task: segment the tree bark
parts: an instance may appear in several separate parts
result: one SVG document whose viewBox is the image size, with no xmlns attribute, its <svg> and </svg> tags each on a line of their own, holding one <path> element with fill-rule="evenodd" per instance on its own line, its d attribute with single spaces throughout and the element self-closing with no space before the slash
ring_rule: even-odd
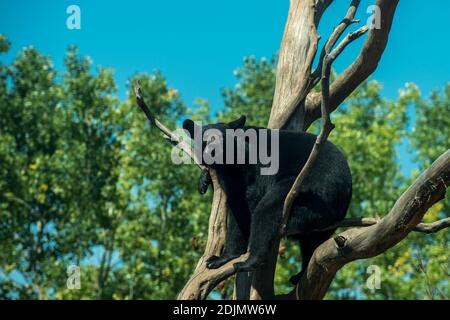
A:
<svg viewBox="0 0 450 320">
<path fill-rule="evenodd" d="M 287 21 L 285 28 L 279 56 L 276 78 L 276 85 L 271 113 L 268 125 L 269 128 L 281 128 L 287 121 L 298 105 L 301 103 L 308 92 L 309 78 L 311 71 L 311 67 L 317 50 L 319 37 L 318 38 L 316 22 L 318 23 L 316 16 L 315 0 L 291 0 Z M 297 126 L 301 128 L 301 123 L 304 116 L 304 111 L 300 107 L 299 112 L 296 118 L 299 122 Z"/>
<path fill-rule="evenodd" d="M 232 268 L 227 269 L 223 268 L 212 270 L 206 268 L 206 259 L 213 255 L 219 256 L 222 251 L 225 242 L 226 228 L 226 215 L 227 211 L 226 200 L 226 195 L 220 186 L 215 173 L 211 171 L 211 176 L 214 189 L 214 194 L 209 222 L 208 237 L 205 252 L 198 262 L 195 271 L 178 296 L 178 300 L 193 300 L 206 299 L 210 291 L 223 280 L 234 273 Z M 216 276 L 219 272 L 219 277 Z"/>
</svg>

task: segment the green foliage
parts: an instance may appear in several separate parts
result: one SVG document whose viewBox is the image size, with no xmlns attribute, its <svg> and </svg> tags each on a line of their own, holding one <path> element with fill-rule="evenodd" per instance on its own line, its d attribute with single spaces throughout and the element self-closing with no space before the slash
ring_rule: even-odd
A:
<svg viewBox="0 0 450 320">
<path fill-rule="evenodd" d="M 171 160 L 172 148 L 148 122 L 134 101 L 132 85 L 139 78 L 147 102 L 157 117 L 174 129 L 186 116 L 209 121 L 209 102 L 199 99 L 195 110 L 188 110 L 176 89 L 168 87 L 163 75 L 159 73 L 133 75 L 129 81 L 129 96 L 124 102 L 117 99 L 113 73 L 110 69 L 94 68 L 89 58 L 80 56 L 74 46 L 67 50 L 64 72 L 57 72 L 49 59 L 30 47 L 23 50 L 10 65 L 0 64 L 0 298 L 47 299 L 155 299 L 174 298 L 187 280 L 204 248 L 207 232 L 211 195 L 201 196 L 195 191 L 199 172 L 195 165 L 174 165 Z M 371 80 L 360 87 L 332 117 L 337 126 L 330 139 L 343 149 L 350 163 L 354 179 L 354 192 L 350 216 L 385 215 L 412 178 L 403 176 L 399 168 L 397 149 L 404 136 L 416 156 L 417 167 L 423 169 L 449 146 L 450 138 L 448 114 L 450 86 L 445 87 L 444 94 L 434 93 L 430 99 L 423 99 L 415 86 L 409 85 L 394 102 L 380 96 L 381 84 Z M 443 232 L 433 235 L 411 234 L 408 239 L 379 257 L 349 264 L 339 272 L 328 294 L 327 298 L 444 298 L 449 296 L 448 269 L 448 234 Z M 275 58 L 269 61 L 245 57 L 243 67 L 236 70 L 237 86 L 223 90 L 224 107 L 216 117 L 226 121 L 245 114 L 250 124 L 265 126 L 268 120 L 275 83 Z M 286 280 L 300 269 L 299 250 L 295 243 L 283 240 L 283 253 L 279 259 L 276 280 L 277 292 L 291 290 Z M 369 264 L 377 264 L 382 270 L 382 288 L 373 292 L 365 288 L 366 269 Z M 67 289 L 67 269 L 70 265 L 81 265 L 81 290 Z M 434 221 L 448 211 L 449 205 L 447 201 L 434 206 L 427 215 L 427 221 Z M 232 280 L 216 290 L 223 297 L 232 297 Z M 7 52 L 10 45 L 5 36 L 0 36 L 0 52 Z M 415 119 L 414 129 L 409 135 L 406 114 Z"/>
<path fill-rule="evenodd" d="M 171 149 L 156 130 L 152 130 L 132 97 L 121 104 L 114 95 L 116 88 L 111 70 L 99 68 L 94 73 L 89 57 L 79 57 L 76 48 L 72 47 L 67 52 L 64 72 L 58 76 L 49 59 L 32 48 L 25 49 L 10 66 L 0 65 L 0 131 L 0 297 L 5 298 L 171 298 L 180 290 L 202 250 L 207 231 L 210 196 L 200 198 L 193 183 L 199 172 L 193 165 L 173 166 L 170 155 Z M 133 76 L 130 83 L 140 79 L 148 102 L 159 118 L 173 127 L 187 111 L 176 90 L 167 87 L 164 76 L 157 74 Z M 68 265 L 81 265 L 82 290 L 69 290 L 66 286 Z M 206 103 L 198 113 L 201 118 L 208 111 Z M 8 88 L 7 81 L 13 84 Z"/>
<path fill-rule="evenodd" d="M 3 53 L 9 51 L 10 47 L 10 42 L 8 40 L 4 35 L 0 34 L 0 53 Z"/>
<path fill-rule="evenodd" d="M 240 68 L 236 69 L 234 73 L 238 81 L 234 88 L 226 88 L 222 90 L 225 106 L 224 111 L 218 113 L 218 118 L 224 121 L 230 121 L 242 115 L 247 115 L 247 122 L 257 126 L 266 126 L 269 119 L 275 85 L 276 58 L 274 57 L 269 61 L 264 58 L 258 62 L 254 56 L 244 58 L 244 65 Z"/>
</svg>

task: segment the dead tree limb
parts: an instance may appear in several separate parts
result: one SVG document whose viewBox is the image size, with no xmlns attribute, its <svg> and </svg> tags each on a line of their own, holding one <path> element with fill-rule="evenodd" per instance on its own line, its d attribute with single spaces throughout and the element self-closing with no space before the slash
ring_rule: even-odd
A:
<svg viewBox="0 0 450 320">
<path fill-rule="evenodd" d="M 450 218 L 446 218 L 434 222 L 432 223 L 422 223 L 418 224 L 414 230 L 414 231 L 424 233 L 430 234 L 435 233 L 444 229 L 450 227 Z"/>
<path fill-rule="evenodd" d="M 317 27 L 323 12 L 331 2 L 327 1 L 305 0 L 291 0 L 288 16 L 280 49 L 276 78 L 275 90 L 272 108 L 268 126 L 270 128 L 281 128 L 302 101 L 304 96 L 309 92 L 309 79 L 314 58 L 316 54 L 318 46 L 319 36 L 317 32 Z M 297 117 L 303 119 L 304 110 L 298 109 L 302 114 Z M 316 11 L 316 2 L 318 2 L 320 11 Z"/>
<path fill-rule="evenodd" d="M 326 55 L 330 53 L 330 52 L 347 28 L 351 25 L 360 21 L 355 19 L 355 15 L 358 8 L 360 4 L 360 0 L 353 0 L 348 10 L 346 15 L 342 21 L 334 29 L 332 33 L 324 46 L 323 46 L 317 67 L 314 71 L 311 76 L 311 82 L 310 87 L 308 92 L 319 82 L 321 77 L 322 73 L 323 62 Z"/>
<path fill-rule="evenodd" d="M 137 104 L 142 110 L 145 114 L 149 122 L 152 127 L 154 126 L 160 130 L 163 134 L 167 141 L 171 143 L 172 145 L 176 145 L 192 159 L 201 169 L 206 169 L 200 162 L 197 158 L 190 145 L 184 141 L 181 137 L 172 131 L 158 120 L 155 117 L 145 102 L 143 95 L 141 86 L 139 80 L 137 80 L 134 87 L 135 95 Z"/>
<path fill-rule="evenodd" d="M 183 289 L 179 294 L 178 299 L 186 300 L 187 299 L 205 299 L 209 293 L 221 280 L 235 272 L 233 268 L 230 269 L 222 268 L 218 270 L 222 272 L 221 277 L 213 277 L 208 270 L 205 262 L 207 258 L 213 255 L 220 255 L 225 242 L 226 228 L 226 215 L 227 211 L 226 202 L 226 195 L 219 184 L 214 170 L 210 170 L 211 179 L 213 184 L 214 194 L 210 216 L 207 242 L 204 254 L 199 261 L 193 274 Z M 140 82 L 136 81 L 134 89 L 137 103 L 145 114 L 151 126 L 156 126 L 163 134 L 167 141 L 183 150 L 201 169 L 206 169 L 198 160 L 190 145 L 184 141 L 181 137 L 172 131 L 157 119 L 146 104 L 143 95 Z M 234 271 L 230 273 L 231 269 Z"/>
<path fill-rule="evenodd" d="M 381 254 L 401 241 L 412 231 L 417 228 L 425 231 L 434 230 L 448 226 L 448 219 L 424 227 L 419 225 L 424 215 L 431 206 L 445 197 L 446 191 L 450 183 L 450 149 L 435 161 L 426 171 L 422 173 L 406 191 L 402 194 L 388 214 L 375 224 L 366 228 L 354 229 L 347 230 L 320 245 L 315 251 L 306 270 L 294 291 L 289 294 L 279 297 L 298 299 L 322 299 L 337 271 L 348 262 L 371 257 Z"/>
<path fill-rule="evenodd" d="M 331 230 L 338 228 L 361 227 L 367 227 L 375 225 L 381 221 L 381 217 L 372 217 L 368 218 L 351 218 L 345 219 L 333 225 L 323 229 L 317 230 L 312 230 L 312 232 L 315 232 Z M 430 234 L 438 232 L 446 228 L 450 227 L 450 217 L 430 223 L 419 223 L 412 231 L 420 233 Z"/>
<path fill-rule="evenodd" d="M 206 247 L 204 253 L 198 262 L 195 270 L 176 299 L 183 300 L 201 300 L 206 299 L 210 291 L 223 280 L 235 273 L 233 265 L 227 264 L 218 269 L 207 269 L 206 264 L 206 259 L 213 255 L 220 256 L 225 242 L 226 228 L 226 216 L 227 212 L 226 199 L 226 194 L 220 187 L 215 172 L 211 170 L 211 178 L 213 182 L 214 194 L 209 222 L 208 237 Z M 241 257 L 240 261 L 244 261 L 246 257 Z"/>
<path fill-rule="evenodd" d="M 330 90 L 330 110 L 333 111 L 365 80 L 375 71 L 387 44 L 396 8 L 398 4 L 398 0 L 377 0 L 375 4 L 379 9 L 381 22 L 379 29 L 375 28 L 371 29 L 361 51 L 355 61 L 343 72 L 342 72 L 332 84 Z M 320 93 L 311 92 L 307 95 L 305 106 L 296 106 L 305 108 L 303 128 L 305 130 L 316 120 L 320 118 L 321 114 L 320 106 L 321 102 L 321 97 Z"/>
</svg>

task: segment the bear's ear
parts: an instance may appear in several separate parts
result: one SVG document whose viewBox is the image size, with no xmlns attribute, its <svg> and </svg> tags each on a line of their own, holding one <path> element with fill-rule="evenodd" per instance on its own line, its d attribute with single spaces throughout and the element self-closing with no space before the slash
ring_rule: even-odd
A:
<svg viewBox="0 0 450 320">
<path fill-rule="evenodd" d="M 183 123 L 183 129 L 188 131 L 189 134 L 191 138 L 194 137 L 194 133 L 195 123 L 190 119 L 185 119 Z"/>
<path fill-rule="evenodd" d="M 239 119 L 229 122 L 228 125 L 231 129 L 236 129 L 245 127 L 244 126 L 246 121 L 246 117 L 245 116 L 241 116 Z"/>
</svg>

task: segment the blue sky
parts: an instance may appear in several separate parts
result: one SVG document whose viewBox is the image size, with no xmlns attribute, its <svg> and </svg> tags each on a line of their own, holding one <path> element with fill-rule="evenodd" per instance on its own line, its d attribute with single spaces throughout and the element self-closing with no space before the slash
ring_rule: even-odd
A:
<svg viewBox="0 0 450 320">
<path fill-rule="evenodd" d="M 185 102 L 192 106 L 196 96 L 210 100 L 215 111 L 222 106 L 220 88 L 235 85 L 233 70 L 242 64 L 242 57 L 249 55 L 271 57 L 279 48 L 288 9 L 289 0 L 229 0 L 225 1 L 197 0 L 192 1 L 180 0 L 131 0 L 125 1 L 85 0 L 28 0 L 16 1 L 0 0 L 0 33 L 4 33 L 12 43 L 12 51 L 1 60 L 11 61 L 24 46 L 33 45 L 41 52 L 51 56 L 57 69 L 61 68 L 65 51 L 70 44 L 77 44 L 82 54 L 90 55 L 95 64 L 114 68 L 120 97 L 124 98 L 127 78 L 137 72 L 150 72 L 157 69 L 162 71 L 171 86 L 179 90 Z M 423 0 L 400 1 L 387 49 L 373 77 L 384 84 L 383 95 L 390 98 L 395 98 L 399 89 L 407 82 L 414 82 L 420 86 L 423 94 L 428 95 L 431 90 L 440 88 L 449 80 L 450 64 L 447 57 L 450 47 L 447 30 L 450 0 L 433 0 L 433 5 L 424 5 Z M 337 0 L 324 16 L 319 31 L 324 39 L 344 15 L 350 1 Z M 69 30 L 66 26 L 66 7 L 75 3 L 81 7 L 81 30 Z M 338 72 L 343 70 L 359 52 L 363 38 L 350 46 L 334 65 Z M 375 1 L 363 0 L 357 15 L 364 23 L 369 16 L 365 9 Z"/>
</svg>

